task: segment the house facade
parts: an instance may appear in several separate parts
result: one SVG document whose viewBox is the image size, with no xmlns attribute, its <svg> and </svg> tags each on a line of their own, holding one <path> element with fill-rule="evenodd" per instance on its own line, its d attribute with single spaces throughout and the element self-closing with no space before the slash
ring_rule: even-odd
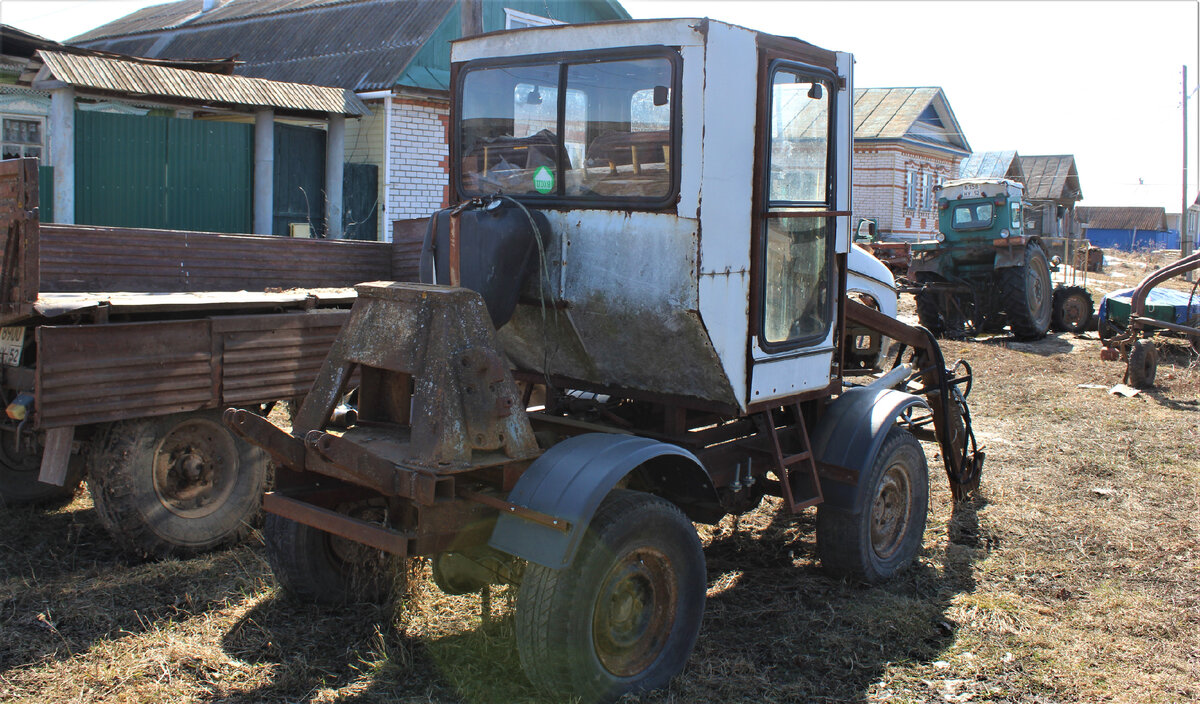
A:
<svg viewBox="0 0 1200 704">
<path fill-rule="evenodd" d="M 957 177 L 960 162 L 972 152 L 942 90 L 935 87 L 915 88 L 870 88 L 855 90 L 853 194 L 854 223 L 866 219 L 875 221 L 878 235 L 881 239 L 910 241 L 933 238 L 936 233 L 938 221 L 934 189 L 943 182 Z"/>
<path fill-rule="evenodd" d="M 464 34 L 463 7 L 467 8 L 468 32 L 485 32 L 538 25 L 628 19 L 628 13 L 614 0 L 291 0 L 181 0 L 134 13 L 69 40 L 77 46 L 158 58 L 238 57 L 237 75 L 339 87 L 354 91 L 371 109 L 371 115 L 346 126 L 345 161 L 375 166 L 379 175 L 374 206 L 369 212 L 346 213 L 347 227 L 360 227 L 369 219 L 377 239 L 391 240 L 394 222 L 423 217 L 448 204 L 450 43 Z M 266 41 L 262 38 L 286 37 L 288 41 Z"/>
</svg>

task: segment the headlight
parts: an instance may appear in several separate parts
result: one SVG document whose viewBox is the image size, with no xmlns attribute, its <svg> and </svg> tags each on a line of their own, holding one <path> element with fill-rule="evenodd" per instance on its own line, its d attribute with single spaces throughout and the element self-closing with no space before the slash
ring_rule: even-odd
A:
<svg viewBox="0 0 1200 704">
<path fill-rule="evenodd" d="M 943 233 L 939 232 L 935 235 L 936 240 L 940 243 L 945 241 L 945 236 Z"/>
<path fill-rule="evenodd" d="M 1002 229 L 1000 232 L 1000 236 L 1003 238 L 1008 238 L 1010 233 L 1008 229 Z"/>
</svg>

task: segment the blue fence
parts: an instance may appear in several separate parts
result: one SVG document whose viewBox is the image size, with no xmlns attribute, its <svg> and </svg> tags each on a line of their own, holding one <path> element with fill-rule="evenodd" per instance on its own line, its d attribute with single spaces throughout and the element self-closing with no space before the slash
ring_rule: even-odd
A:
<svg viewBox="0 0 1200 704">
<path fill-rule="evenodd" d="M 1086 237 L 1092 246 L 1126 251 L 1143 250 L 1176 249 L 1180 248 L 1180 236 L 1177 230 L 1158 231 L 1148 230 L 1128 230 L 1087 228 Z"/>
</svg>

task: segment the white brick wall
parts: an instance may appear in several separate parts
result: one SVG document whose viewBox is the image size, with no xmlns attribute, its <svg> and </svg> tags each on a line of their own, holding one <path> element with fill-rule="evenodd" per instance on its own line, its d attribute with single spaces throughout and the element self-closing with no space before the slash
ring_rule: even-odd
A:
<svg viewBox="0 0 1200 704">
<path fill-rule="evenodd" d="M 392 108 L 390 170 L 387 176 L 386 220 L 390 231 L 391 221 L 426 216 L 445 205 L 448 197 L 448 161 L 447 128 L 449 120 L 449 104 L 444 102 L 400 97 L 395 97 Z"/>
<path fill-rule="evenodd" d="M 906 209 L 906 174 L 910 169 L 920 173 L 931 173 L 947 180 L 956 177 L 962 157 L 920 152 L 897 145 L 877 144 L 862 141 L 854 146 L 853 199 L 853 213 L 852 226 L 857 224 L 859 218 L 877 218 L 879 234 L 887 238 L 902 239 L 930 239 L 937 233 L 937 211 L 935 201 L 930 209 Z"/>
</svg>

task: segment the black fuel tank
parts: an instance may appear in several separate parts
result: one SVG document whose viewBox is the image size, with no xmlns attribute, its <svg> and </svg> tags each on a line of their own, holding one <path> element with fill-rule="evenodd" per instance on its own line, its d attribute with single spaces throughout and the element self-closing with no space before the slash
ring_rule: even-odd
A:
<svg viewBox="0 0 1200 704">
<path fill-rule="evenodd" d="M 526 279 L 536 270 L 536 239 L 534 223 L 543 236 L 549 233 L 549 222 L 541 212 L 527 211 L 508 201 L 489 201 L 484 204 L 469 207 L 460 213 L 459 234 L 460 285 L 481 294 L 494 326 L 498 329 L 511 318 Z M 421 283 L 450 284 L 450 208 L 433 214 L 422 248 L 419 273 Z"/>
</svg>

